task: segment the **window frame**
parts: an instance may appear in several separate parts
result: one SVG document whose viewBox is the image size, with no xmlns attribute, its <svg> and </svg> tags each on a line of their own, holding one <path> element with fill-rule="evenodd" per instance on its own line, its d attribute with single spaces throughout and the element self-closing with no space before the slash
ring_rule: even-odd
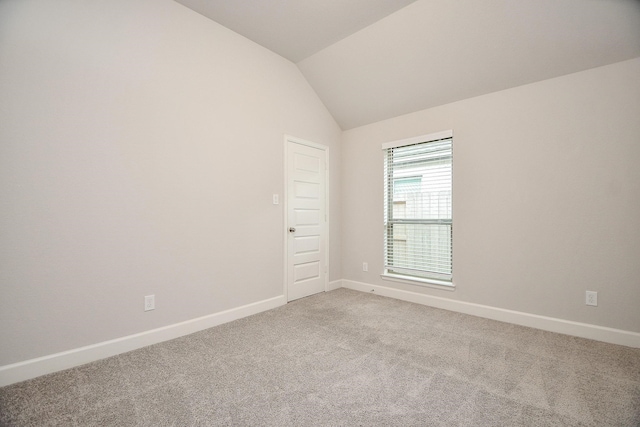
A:
<svg viewBox="0 0 640 427">
<path fill-rule="evenodd" d="M 384 241 L 386 245 L 388 241 L 388 215 L 389 209 L 393 209 L 394 202 L 392 193 L 396 188 L 389 188 L 389 182 L 394 181 L 393 176 L 389 176 L 392 171 L 387 170 L 387 163 L 390 149 L 425 143 L 426 144 L 445 139 L 451 139 L 451 174 L 450 179 L 452 195 L 453 193 L 453 130 L 448 130 L 440 132 L 385 143 L 381 146 L 385 157 L 384 180 L 384 217 L 383 221 L 384 233 Z M 453 207 L 452 205 L 450 222 L 451 230 L 451 238 L 449 254 L 451 258 L 451 273 L 450 278 L 443 278 L 436 273 L 429 277 L 429 273 L 425 270 L 419 275 L 405 274 L 389 270 L 388 254 L 387 252 L 388 248 L 383 245 L 383 261 L 384 269 L 381 275 L 382 279 L 441 289 L 451 290 L 455 289 L 453 278 Z M 424 224 L 434 221 L 425 219 Z M 397 268 L 401 270 L 402 266 Z"/>
</svg>

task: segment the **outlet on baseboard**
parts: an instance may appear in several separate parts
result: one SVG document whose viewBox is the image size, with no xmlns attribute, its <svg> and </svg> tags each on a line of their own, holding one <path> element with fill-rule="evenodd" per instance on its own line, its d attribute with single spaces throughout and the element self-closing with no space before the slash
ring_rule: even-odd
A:
<svg viewBox="0 0 640 427">
<path fill-rule="evenodd" d="M 147 295 L 149 296 L 145 296 L 144 303 L 144 311 L 148 311 L 156 309 L 155 308 L 155 295 Z"/>
<path fill-rule="evenodd" d="M 362 266 L 362 270 L 365 272 L 369 271 L 368 270 L 368 264 L 367 262 L 363 262 Z"/>
<path fill-rule="evenodd" d="M 585 300 L 586 305 L 592 306 L 596 306 L 598 305 L 597 300 L 597 292 L 593 291 L 586 291 L 586 302 Z"/>
</svg>

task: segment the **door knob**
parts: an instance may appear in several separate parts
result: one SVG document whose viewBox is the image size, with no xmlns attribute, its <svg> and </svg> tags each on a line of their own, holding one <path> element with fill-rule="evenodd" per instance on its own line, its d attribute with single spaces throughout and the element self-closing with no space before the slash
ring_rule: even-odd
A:
<svg viewBox="0 0 640 427">
<path fill-rule="evenodd" d="M 293 227 L 290 227 L 289 230 L 289 232 L 293 233 L 297 230 Z"/>
</svg>

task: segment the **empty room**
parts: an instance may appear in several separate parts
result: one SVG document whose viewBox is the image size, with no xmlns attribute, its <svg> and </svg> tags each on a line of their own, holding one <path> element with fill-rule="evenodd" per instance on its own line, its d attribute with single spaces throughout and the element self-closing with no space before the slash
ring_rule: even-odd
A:
<svg viewBox="0 0 640 427">
<path fill-rule="evenodd" d="M 0 0 L 0 426 L 640 426 L 640 0 Z"/>
</svg>

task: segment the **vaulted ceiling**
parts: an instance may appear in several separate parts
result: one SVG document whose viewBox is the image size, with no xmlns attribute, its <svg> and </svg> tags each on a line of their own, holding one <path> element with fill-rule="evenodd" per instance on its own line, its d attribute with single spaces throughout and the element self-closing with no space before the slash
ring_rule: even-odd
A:
<svg viewBox="0 0 640 427">
<path fill-rule="evenodd" d="M 633 58 L 640 57 L 640 0 L 268 0 L 175 0 L 296 63 L 343 130 L 423 109 Z"/>
</svg>

